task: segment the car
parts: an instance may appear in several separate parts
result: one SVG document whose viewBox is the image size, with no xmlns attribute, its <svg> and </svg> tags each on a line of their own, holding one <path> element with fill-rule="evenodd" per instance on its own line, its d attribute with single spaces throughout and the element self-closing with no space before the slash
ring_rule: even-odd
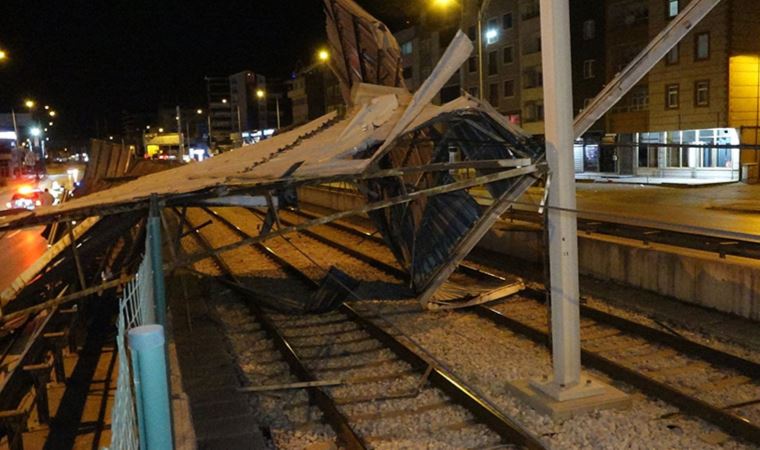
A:
<svg viewBox="0 0 760 450">
<path fill-rule="evenodd" d="M 31 191 L 25 190 L 21 190 L 12 196 L 11 201 L 7 203 L 7 208 L 12 209 L 34 209 L 34 208 L 42 205 L 41 191 L 35 190 Z"/>
</svg>

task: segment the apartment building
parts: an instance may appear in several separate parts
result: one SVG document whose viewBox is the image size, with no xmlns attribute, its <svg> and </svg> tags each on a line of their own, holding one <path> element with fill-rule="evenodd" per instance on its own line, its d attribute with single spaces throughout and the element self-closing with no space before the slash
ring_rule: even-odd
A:
<svg viewBox="0 0 760 450">
<path fill-rule="evenodd" d="M 606 134 L 602 140 L 596 163 L 585 155 L 582 171 L 588 174 L 665 178 L 675 181 L 687 180 L 737 181 L 740 177 L 742 164 L 758 163 L 757 152 L 751 149 L 738 149 L 739 144 L 757 145 L 760 120 L 757 81 L 760 77 L 760 43 L 752 31 L 760 22 L 760 3 L 748 0 L 723 0 L 659 63 L 650 72 L 606 117 L 605 128 Z M 622 68 L 682 10 L 688 0 L 610 0 L 606 6 L 607 80 L 611 79 Z"/>
</svg>

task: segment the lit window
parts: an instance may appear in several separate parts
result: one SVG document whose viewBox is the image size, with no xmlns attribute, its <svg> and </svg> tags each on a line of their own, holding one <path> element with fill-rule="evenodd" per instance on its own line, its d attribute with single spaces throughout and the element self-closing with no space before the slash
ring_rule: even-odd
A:
<svg viewBox="0 0 760 450">
<path fill-rule="evenodd" d="M 702 80 L 695 83 L 695 106 L 709 106 L 709 80 Z"/>
<path fill-rule="evenodd" d="M 504 97 L 509 98 L 511 98 L 515 96 L 515 84 L 514 80 L 508 80 L 504 82 Z"/>
<path fill-rule="evenodd" d="M 678 63 L 679 61 L 679 48 L 680 44 L 676 44 L 666 55 L 665 60 L 667 65 L 673 65 Z"/>
<path fill-rule="evenodd" d="M 665 98 L 666 109 L 677 109 L 679 106 L 679 85 L 674 84 L 672 85 L 667 85 L 666 88 L 666 100 Z"/>
<path fill-rule="evenodd" d="M 593 20 L 586 20 L 583 24 L 583 39 L 585 40 L 589 40 L 594 39 L 595 35 L 595 21 Z"/>
<path fill-rule="evenodd" d="M 496 21 L 497 20 L 493 19 L 488 21 L 488 28 L 486 32 L 485 31 L 486 43 L 489 45 L 496 43 L 499 39 L 499 33 L 498 28 L 496 25 Z"/>
<path fill-rule="evenodd" d="M 513 17 L 511 12 L 504 14 L 502 18 L 502 28 L 505 30 L 511 29 L 513 26 Z"/>
<path fill-rule="evenodd" d="M 679 11 L 679 0 L 667 0 L 667 16 L 668 18 L 672 18 L 678 15 Z"/>
<path fill-rule="evenodd" d="M 586 79 L 591 79 L 595 78 L 595 72 L 594 70 L 595 60 L 585 60 L 583 64 L 583 78 Z"/>
<path fill-rule="evenodd" d="M 410 41 L 405 43 L 401 46 L 401 50 L 402 54 L 407 55 L 411 55 L 413 51 L 413 45 L 412 41 Z"/>
<path fill-rule="evenodd" d="M 705 32 L 696 35 L 695 40 L 695 60 L 704 60 L 709 58 L 710 54 L 710 38 L 709 33 Z"/>
<path fill-rule="evenodd" d="M 509 47 L 505 47 L 503 50 L 503 63 L 505 64 L 509 64 L 514 62 L 514 47 L 510 46 Z"/>
</svg>

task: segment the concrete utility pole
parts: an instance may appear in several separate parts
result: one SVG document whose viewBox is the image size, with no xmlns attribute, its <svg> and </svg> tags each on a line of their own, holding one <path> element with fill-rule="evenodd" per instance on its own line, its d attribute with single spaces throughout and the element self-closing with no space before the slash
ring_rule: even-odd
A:
<svg viewBox="0 0 760 450">
<path fill-rule="evenodd" d="M 577 246 L 577 218 L 574 212 L 576 205 L 575 179 L 573 153 L 573 130 L 571 54 L 568 0 L 541 0 L 542 61 L 543 67 L 546 153 L 551 173 L 551 183 L 549 195 L 548 226 L 550 261 L 554 381 L 558 389 L 578 384 L 580 377 L 580 348 L 578 263 Z"/>
<path fill-rule="evenodd" d="M 553 378 L 547 382 L 522 380 L 510 384 L 516 393 L 539 410 L 558 418 L 591 409 L 627 405 L 631 401 L 625 394 L 586 375 L 581 376 L 577 236 L 576 198 L 573 153 L 573 119 L 569 0 L 541 0 L 540 8 L 545 116 L 546 153 L 551 175 L 548 206 L 548 247 L 550 258 L 551 315 Z"/>
<path fill-rule="evenodd" d="M 177 131 L 179 142 L 179 151 L 180 157 L 185 156 L 185 149 L 183 135 L 182 131 L 181 116 L 181 111 L 180 106 L 176 106 L 176 111 Z"/>
</svg>

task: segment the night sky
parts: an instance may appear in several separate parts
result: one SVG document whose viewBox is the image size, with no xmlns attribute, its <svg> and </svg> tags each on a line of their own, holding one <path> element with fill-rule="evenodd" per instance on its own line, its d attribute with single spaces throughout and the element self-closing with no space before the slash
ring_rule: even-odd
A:
<svg viewBox="0 0 760 450">
<path fill-rule="evenodd" d="M 23 109 L 22 100 L 27 97 L 34 98 L 40 105 L 49 104 L 60 112 L 59 134 L 86 137 L 94 134 L 96 120 L 108 124 L 108 132 L 119 133 L 121 110 L 132 112 L 155 112 L 160 104 L 202 108 L 206 102 L 204 76 L 224 76 L 246 69 L 272 76 L 287 77 L 297 66 L 311 63 L 315 50 L 325 42 L 324 17 L 321 0 L 176 1 L 156 0 L 49 1 L 3 0 L 0 9 L 0 47 L 8 52 L 10 60 L 0 65 L 0 111 L 7 112 L 12 108 Z M 424 0 L 359 0 L 360 4 L 395 30 L 416 13 L 413 8 Z"/>
</svg>

